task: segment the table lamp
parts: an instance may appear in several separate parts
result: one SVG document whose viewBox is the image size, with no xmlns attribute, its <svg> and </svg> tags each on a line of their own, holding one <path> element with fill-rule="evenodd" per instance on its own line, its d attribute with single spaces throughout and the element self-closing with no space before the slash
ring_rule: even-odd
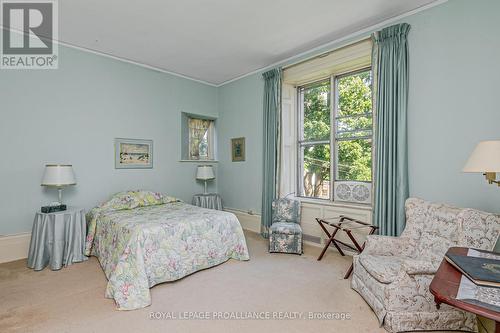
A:
<svg viewBox="0 0 500 333">
<path fill-rule="evenodd" d="M 463 169 L 463 172 L 478 173 L 483 173 L 489 184 L 495 183 L 500 187 L 500 180 L 496 180 L 496 173 L 500 171 L 500 140 L 492 140 L 490 141 L 483 141 L 478 144 L 473 151 L 466 163 Z"/>
<path fill-rule="evenodd" d="M 200 165 L 202 166 L 198 166 L 197 171 L 196 179 L 205 181 L 204 182 L 204 194 L 207 194 L 207 180 L 210 180 L 215 179 L 215 176 L 212 165 Z"/>
<path fill-rule="evenodd" d="M 56 188 L 58 189 L 59 205 L 62 205 L 62 191 L 63 187 L 71 185 L 76 185 L 76 181 L 72 166 L 73 165 L 49 164 L 44 167 L 45 169 L 44 174 L 42 179 L 41 186 L 46 186 Z"/>
</svg>

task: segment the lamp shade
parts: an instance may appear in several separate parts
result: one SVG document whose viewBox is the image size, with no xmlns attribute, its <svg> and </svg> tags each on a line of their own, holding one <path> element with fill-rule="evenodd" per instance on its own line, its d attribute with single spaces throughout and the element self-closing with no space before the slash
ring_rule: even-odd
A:
<svg viewBox="0 0 500 333">
<path fill-rule="evenodd" d="M 203 164 L 202 166 L 198 166 L 197 171 L 196 179 L 202 180 L 215 179 L 215 176 L 214 171 L 212 166 L 208 165 L 204 166 Z"/>
<path fill-rule="evenodd" d="M 483 141 L 478 144 L 473 151 L 466 163 L 463 169 L 463 172 L 481 173 L 492 172 L 500 172 L 500 140 L 493 140 L 491 141 Z"/>
<path fill-rule="evenodd" d="M 73 170 L 72 165 L 58 165 L 52 164 L 50 165 L 46 165 L 44 173 L 41 184 L 43 186 L 49 186 L 60 187 L 70 185 L 76 185 L 76 179 Z"/>
</svg>

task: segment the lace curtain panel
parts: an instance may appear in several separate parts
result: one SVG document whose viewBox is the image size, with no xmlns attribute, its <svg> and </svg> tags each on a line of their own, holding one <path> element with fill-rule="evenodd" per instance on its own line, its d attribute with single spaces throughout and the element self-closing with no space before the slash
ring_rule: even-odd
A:
<svg viewBox="0 0 500 333">
<path fill-rule="evenodd" d="M 189 118 L 188 122 L 189 134 L 189 155 L 190 159 L 208 159 L 210 156 L 209 146 L 210 148 L 209 139 L 209 131 L 212 120 Z"/>
</svg>

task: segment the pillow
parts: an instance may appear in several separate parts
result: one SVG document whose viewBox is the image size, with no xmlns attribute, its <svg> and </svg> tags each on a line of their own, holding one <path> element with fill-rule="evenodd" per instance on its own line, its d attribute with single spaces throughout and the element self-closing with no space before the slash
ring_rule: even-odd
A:
<svg viewBox="0 0 500 333">
<path fill-rule="evenodd" d="M 147 191 L 143 190 L 138 190 L 136 191 L 126 191 L 117 193 L 114 195 L 107 201 L 101 204 L 98 208 L 105 210 L 116 210 L 133 209 L 138 207 L 142 207 L 162 204 L 179 201 L 178 199 L 168 196 L 158 192 Z"/>
<path fill-rule="evenodd" d="M 87 214 L 88 228 L 85 250 L 85 255 L 90 256 L 97 224 L 97 220 L 100 214 L 106 212 L 118 210 L 124 210 L 147 206 L 158 205 L 180 201 L 179 199 L 156 192 L 141 190 L 135 191 L 126 191 L 117 193 L 110 198 L 109 200 L 94 208 Z"/>
<path fill-rule="evenodd" d="M 162 193 L 149 191 L 139 190 L 141 191 L 133 191 L 134 195 L 139 207 L 143 207 L 155 205 L 159 205 L 173 202 L 180 201 L 173 197 L 167 196 Z"/>
</svg>

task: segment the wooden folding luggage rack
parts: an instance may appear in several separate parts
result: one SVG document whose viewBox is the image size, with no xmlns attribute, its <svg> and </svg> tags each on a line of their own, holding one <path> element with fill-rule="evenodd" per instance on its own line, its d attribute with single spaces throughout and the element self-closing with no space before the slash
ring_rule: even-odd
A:
<svg viewBox="0 0 500 333">
<path fill-rule="evenodd" d="M 332 242 L 333 244 L 341 255 L 345 256 L 344 251 L 340 248 L 339 244 L 351 249 L 359 254 L 364 250 L 365 242 L 361 244 L 356 239 L 352 233 L 352 230 L 369 228 L 368 236 L 374 234 L 378 228 L 368 223 L 342 215 L 338 217 L 322 219 L 317 217 L 316 220 L 322 229 L 329 238 L 317 260 L 321 260 Z M 335 238 L 339 230 L 344 231 L 353 244 L 349 244 Z M 344 276 L 344 280 L 348 278 L 352 272 L 353 268 L 353 264 L 352 264 Z M 331 234 L 325 226 L 329 226 L 335 228 Z M 336 220 L 336 222 L 328 221 L 329 220 Z"/>
</svg>

